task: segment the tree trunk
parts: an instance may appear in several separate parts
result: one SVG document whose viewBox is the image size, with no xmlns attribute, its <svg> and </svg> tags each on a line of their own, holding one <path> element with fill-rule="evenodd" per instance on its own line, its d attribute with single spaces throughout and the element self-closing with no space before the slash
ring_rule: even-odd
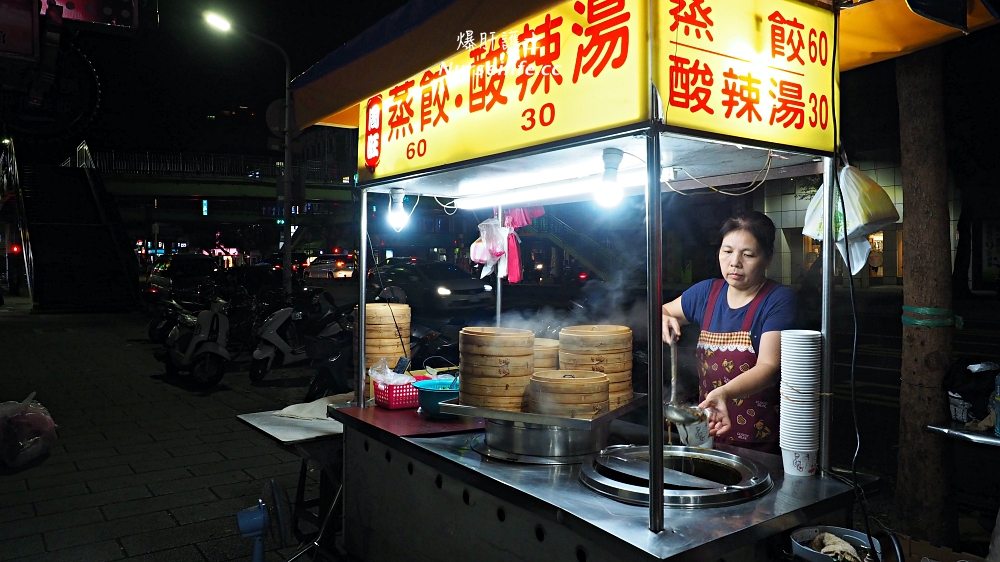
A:
<svg viewBox="0 0 1000 562">
<path fill-rule="evenodd" d="M 896 70 L 904 201 L 903 244 L 906 257 L 904 280 L 904 306 L 950 309 L 952 304 L 949 221 L 946 180 L 946 156 L 941 71 L 942 51 L 936 46 L 896 59 Z M 926 425 L 948 421 L 947 400 L 941 384 L 951 360 L 952 327 L 903 326 L 900 402 L 900 436 L 895 507 L 896 526 L 903 532 L 942 545 L 955 536 L 951 531 L 954 520 L 950 515 L 948 467 L 945 438 L 928 432 Z"/>
</svg>

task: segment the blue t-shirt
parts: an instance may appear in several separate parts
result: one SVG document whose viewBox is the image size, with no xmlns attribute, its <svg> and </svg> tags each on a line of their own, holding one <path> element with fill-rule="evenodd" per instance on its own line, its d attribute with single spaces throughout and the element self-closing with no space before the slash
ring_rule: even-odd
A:
<svg viewBox="0 0 1000 562">
<path fill-rule="evenodd" d="M 796 316 L 796 293 L 789 287 L 779 284 L 772 288 L 758 308 L 750 330 L 754 350 L 758 353 L 761 335 L 766 332 L 794 329 Z M 716 307 L 713 313 L 710 326 L 701 326 L 702 330 L 718 333 L 736 332 L 741 330 L 746 313 L 751 303 L 737 309 L 730 308 L 727 301 L 728 283 L 724 283 L 716 303 Z M 685 290 L 681 298 L 681 306 L 686 319 L 690 322 L 702 323 L 712 285 L 715 280 L 709 279 L 700 282 Z"/>
</svg>

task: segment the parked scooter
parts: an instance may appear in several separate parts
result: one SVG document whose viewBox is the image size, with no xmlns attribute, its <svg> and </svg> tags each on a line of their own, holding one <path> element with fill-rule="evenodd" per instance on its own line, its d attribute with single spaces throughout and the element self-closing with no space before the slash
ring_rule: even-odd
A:
<svg viewBox="0 0 1000 562">
<path fill-rule="evenodd" d="M 177 325 L 170 331 L 163 349 L 156 356 L 164 363 L 168 375 L 175 375 L 181 371 L 188 371 L 199 386 L 208 387 L 214 386 L 220 382 L 231 361 L 231 357 L 227 347 L 229 323 L 226 313 L 227 305 L 222 305 L 220 310 L 203 310 L 196 315 L 185 313 L 179 315 Z"/>
<path fill-rule="evenodd" d="M 251 381 L 256 382 L 262 381 L 270 370 L 277 367 L 291 365 L 314 358 L 307 346 L 315 338 L 323 340 L 331 338 L 343 329 L 338 321 L 338 315 L 343 313 L 336 306 L 331 296 L 321 288 L 304 287 L 293 298 L 293 305 L 278 310 L 269 315 L 257 332 L 259 342 L 253 354 L 249 372 Z"/>
</svg>

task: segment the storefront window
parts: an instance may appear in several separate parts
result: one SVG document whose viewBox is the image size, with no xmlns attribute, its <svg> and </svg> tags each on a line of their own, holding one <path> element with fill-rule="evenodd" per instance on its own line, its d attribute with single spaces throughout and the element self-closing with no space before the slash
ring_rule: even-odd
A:
<svg viewBox="0 0 1000 562">
<path fill-rule="evenodd" d="M 884 277 L 884 262 L 883 243 L 884 239 L 883 232 L 880 231 L 869 236 L 869 241 L 872 248 L 868 258 L 869 277 L 874 278 L 879 278 Z"/>
</svg>

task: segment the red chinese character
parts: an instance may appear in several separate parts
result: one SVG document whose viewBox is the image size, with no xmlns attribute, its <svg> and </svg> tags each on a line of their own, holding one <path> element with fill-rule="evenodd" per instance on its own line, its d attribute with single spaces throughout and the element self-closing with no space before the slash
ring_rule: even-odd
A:
<svg viewBox="0 0 1000 562">
<path fill-rule="evenodd" d="M 777 11 L 776 11 L 767 18 L 771 23 L 771 52 L 772 58 L 780 56 L 785 58 L 786 54 L 785 46 L 788 45 L 790 53 L 786 58 L 788 62 L 797 60 L 804 65 L 804 61 L 800 53 L 805 46 L 802 35 L 804 25 L 795 18 L 788 20 Z M 784 26 L 789 26 L 787 30 Z"/>
<path fill-rule="evenodd" d="M 528 84 L 534 75 L 534 80 L 531 84 L 531 95 L 535 94 L 540 84 L 544 82 L 544 92 L 548 93 L 550 89 L 550 82 L 554 79 L 557 85 L 561 85 L 562 77 L 556 69 L 554 63 L 560 55 L 560 33 L 552 31 L 560 26 L 563 21 L 562 16 L 552 19 L 550 14 L 546 14 L 544 21 L 533 29 L 525 22 L 523 31 L 517 36 L 519 48 L 519 57 L 516 66 L 518 72 L 516 82 L 521 87 L 518 99 L 523 101 Z"/>
<path fill-rule="evenodd" d="M 396 86 L 389 91 L 389 95 L 393 97 L 392 104 L 389 109 L 390 116 L 388 122 L 390 129 L 389 133 L 386 137 L 386 142 L 406 136 L 408 133 L 413 134 L 413 127 L 410 121 L 414 114 L 412 107 L 413 100 L 409 97 L 408 90 L 415 85 L 414 79 L 408 81 Z"/>
<path fill-rule="evenodd" d="M 668 12 L 675 19 L 670 27 L 670 31 L 676 31 L 681 23 L 684 25 L 684 35 L 689 37 L 692 26 L 694 28 L 696 37 L 700 39 L 703 29 L 709 41 L 715 41 L 709 28 L 714 24 L 708 15 L 712 12 L 712 8 L 703 6 L 706 0 L 670 0 L 676 5 Z M 683 11 L 687 8 L 686 12 Z"/>
<path fill-rule="evenodd" d="M 739 120 L 746 113 L 748 122 L 752 123 L 755 117 L 759 122 L 763 119 L 755 108 L 759 101 L 759 90 L 756 86 L 762 82 L 758 79 L 753 78 L 750 72 L 745 75 L 737 75 L 731 67 L 724 75 L 725 81 L 721 92 L 728 97 L 721 104 L 727 108 L 725 118 L 730 118 L 733 108 L 741 106 L 736 115 Z"/>
<path fill-rule="evenodd" d="M 495 103 L 506 104 L 508 98 L 501 93 L 505 77 L 505 68 L 508 56 L 506 43 L 502 38 L 482 45 L 472 50 L 470 54 L 473 60 L 470 71 L 469 111 L 473 112 L 485 109 L 489 111 Z"/>
<path fill-rule="evenodd" d="M 572 24 L 572 32 L 578 36 L 586 35 L 589 39 L 587 45 L 578 46 L 573 80 L 576 84 L 581 73 L 586 74 L 593 69 L 593 77 L 598 77 L 610 60 L 613 70 L 620 68 L 627 59 L 629 39 L 627 23 L 630 18 L 630 12 L 624 11 L 625 5 L 624 0 L 587 0 L 586 7 L 582 1 L 575 2 L 573 10 L 582 15 L 586 13 L 588 26 L 585 31 L 583 26 L 577 23 Z M 616 49 L 619 49 L 619 55 L 611 60 Z M 583 59 L 590 55 L 589 60 L 581 67 Z"/>
<path fill-rule="evenodd" d="M 447 68 L 442 64 L 437 72 L 427 71 L 423 74 L 420 84 L 421 90 L 420 121 L 422 132 L 428 125 L 436 126 L 440 120 L 449 123 L 449 118 L 445 111 L 445 104 L 450 98 L 446 77 Z M 432 109 L 437 109 L 432 122 Z"/>
<path fill-rule="evenodd" d="M 776 99 L 778 104 L 773 105 L 769 125 L 773 125 L 776 121 L 783 124 L 784 129 L 793 126 L 797 129 L 802 129 L 804 124 L 804 111 L 803 90 L 801 85 L 785 81 L 777 82 L 773 78 L 769 81 L 779 89 L 777 96 L 773 90 L 768 90 L 771 97 Z"/>
<path fill-rule="evenodd" d="M 671 54 L 669 58 L 671 64 L 669 74 L 670 83 L 669 98 L 669 105 L 682 108 L 689 108 L 692 113 L 702 110 L 712 115 L 715 111 L 707 105 L 712 91 L 707 87 L 714 85 L 713 73 L 707 64 L 700 68 L 700 60 L 695 60 L 693 66 L 689 66 L 691 60 Z"/>
</svg>

